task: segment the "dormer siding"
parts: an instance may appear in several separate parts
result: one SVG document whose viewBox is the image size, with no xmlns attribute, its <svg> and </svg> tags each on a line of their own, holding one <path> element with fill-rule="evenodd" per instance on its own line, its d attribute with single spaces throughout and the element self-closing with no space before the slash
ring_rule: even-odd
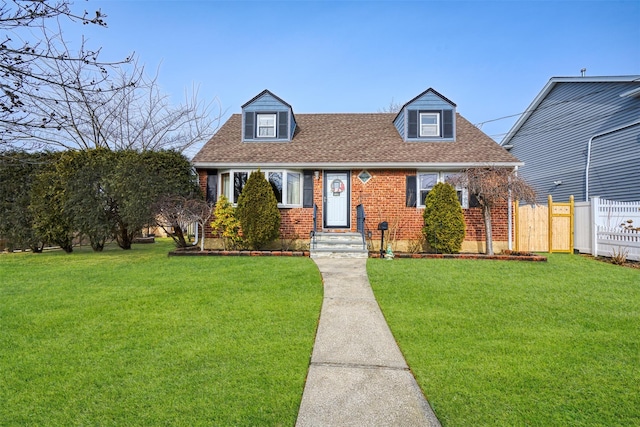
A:
<svg viewBox="0 0 640 427">
<path fill-rule="evenodd" d="M 432 142 L 455 141 L 456 129 L 455 111 L 456 105 L 432 89 L 429 89 L 404 105 L 394 120 L 394 125 L 405 142 Z"/>
<path fill-rule="evenodd" d="M 296 125 L 291 106 L 266 90 L 262 94 L 250 101 L 242 107 L 242 118 L 243 142 L 286 142 L 290 141 L 294 133 Z M 260 136 L 258 130 L 260 116 L 269 119 L 273 118 L 274 122 L 273 128 L 274 136 Z"/>
</svg>

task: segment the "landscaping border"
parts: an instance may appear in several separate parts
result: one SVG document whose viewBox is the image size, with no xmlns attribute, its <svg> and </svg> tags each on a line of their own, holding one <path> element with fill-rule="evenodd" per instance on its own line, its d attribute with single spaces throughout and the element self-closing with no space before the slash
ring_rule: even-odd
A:
<svg viewBox="0 0 640 427">
<path fill-rule="evenodd" d="M 445 254 L 421 253 L 399 253 L 394 253 L 394 258 L 411 259 L 423 259 L 427 258 L 434 259 L 480 259 L 497 260 L 520 261 L 543 262 L 547 262 L 547 257 L 540 255 L 530 254 L 532 255 L 508 255 L 504 254 L 494 255 L 479 254 L 473 253 Z M 380 252 L 369 252 L 369 258 L 380 258 Z"/>
<path fill-rule="evenodd" d="M 300 251 L 270 250 L 209 250 L 201 251 L 196 247 L 191 248 L 177 249 L 169 252 L 168 256 L 272 256 L 295 257 L 310 257 L 310 251 L 306 250 Z M 436 259 L 478 259 L 501 260 L 521 261 L 544 262 L 548 261 L 546 256 L 532 254 L 522 255 L 508 255 L 504 254 L 496 255 L 477 254 L 473 253 L 449 254 L 417 253 L 401 253 L 395 252 L 393 258 L 410 259 L 423 259 L 427 258 Z M 369 251 L 369 258 L 380 258 L 380 253 L 376 251 Z"/>
<path fill-rule="evenodd" d="M 268 256 L 299 257 L 310 257 L 310 251 L 294 251 L 272 250 L 206 250 L 202 251 L 198 250 L 175 250 L 168 253 L 169 256 Z"/>
</svg>

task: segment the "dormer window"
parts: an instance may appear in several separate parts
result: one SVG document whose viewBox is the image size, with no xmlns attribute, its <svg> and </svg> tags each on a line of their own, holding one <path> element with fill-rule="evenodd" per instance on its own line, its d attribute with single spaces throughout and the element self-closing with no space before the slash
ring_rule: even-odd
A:
<svg viewBox="0 0 640 427">
<path fill-rule="evenodd" d="M 404 141 L 427 142 L 432 142 L 443 141 L 454 142 L 456 138 L 456 105 L 452 102 L 431 88 L 427 90 L 403 105 L 393 121 L 398 132 Z"/>
<path fill-rule="evenodd" d="M 270 114 L 259 113 L 257 116 L 257 138 L 276 138 L 276 113 Z"/>
<path fill-rule="evenodd" d="M 440 114 L 436 112 L 420 112 L 420 131 L 419 133 L 420 137 L 427 137 L 440 136 Z"/>
<path fill-rule="evenodd" d="M 454 135 L 453 109 L 431 110 L 406 109 L 407 122 L 406 135 L 407 140 L 414 140 L 433 141 L 445 139 L 453 139 Z"/>
<path fill-rule="evenodd" d="M 289 141 L 291 137 L 290 132 L 294 132 L 290 125 L 289 112 L 285 111 L 264 111 L 260 112 L 246 111 L 243 113 L 244 119 L 244 125 L 243 139 L 246 141 L 267 141 L 272 142 Z"/>
</svg>

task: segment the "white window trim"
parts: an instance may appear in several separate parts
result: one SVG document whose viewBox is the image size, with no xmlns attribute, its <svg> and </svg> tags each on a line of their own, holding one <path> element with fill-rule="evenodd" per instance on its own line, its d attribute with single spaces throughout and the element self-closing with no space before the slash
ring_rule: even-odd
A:
<svg viewBox="0 0 640 427">
<path fill-rule="evenodd" d="M 441 137 L 440 126 L 440 113 L 436 112 L 420 112 L 419 115 L 419 120 L 418 124 L 419 130 L 419 135 L 421 138 L 436 137 Z M 423 129 L 422 118 L 426 116 L 432 116 L 436 118 L 436 124 L 428 126 L 435 126 L 435 134 L 427 134 L 423 133 Z"/>
<path fill-rule="evenodd" d="M 282 203 L 278 203 L 278 208 L 294 208 L 303 207 L 304 175 L 302 170 L 274 169 L 261 170 L 260 171 L 268 182 L 268 173 L 278 172 L 282 174 Z M 218 175 L 218 186 L 219 196 L 222 195 L 222 175 L 228 173 L 230 174 L 230 183 L 228 193 L 230 194 L 224 194 L 233 206 L 237 206 L 233 199 L 234 187 L 234 173 L 244 172 L 250 174 L 258 171 L 255 169 L 231 169 L 229 170 L 221 170 Z M 285 202 L 288 200 L 287 177 L 289 173 L 294 173 L 299 174 L 299 199 L 300 203 L 296 204 L 289 204 Z"/>
<path fill-rule="evenodd" d="M 273 139 L 277 138 L 277 113 L 256 113 L 256 132 L 255 139 Z M 273 120 L 273 126 L 260 126 L 260 120 L 261 116 L 264 117 L 270 116 Z M 271 136 L 260 135 L 260 128 L 273 128 L 273 135 Z"/>
<path fill-rule="evenodd" d="M 362 170 L 357 176 L 360 181 L 364 184 L 366 185 L 369 181 L 370 182 L 373 177 L 373 175 L 366 170 Z M 369 178 L 364 179 L 360 176 L 366 173 L 366 174 L 368 177 Z"/>
<path fill-rule="evenodd" d="M 442 183 L 446 182 L 447 176 L 459 174 L 461 172 L 449 171 L 440 171 L 436 172 L 432 171 L 417 171 L 416 176 L 416 208 L 423 208 L 426 206 L 422 204 L 420 191 L 422 190 L 420 187 L 420 175 L 430 174 L 431 175 L 436 174 L 438 175 L 436 183 Z M 461 205 L 463 209 L 469 209 L 469 199 L 468 188 L 460 186 L 455 186 L 456 192 L 461 190 L 462 194 L 462 201 Z"/>
</svg>

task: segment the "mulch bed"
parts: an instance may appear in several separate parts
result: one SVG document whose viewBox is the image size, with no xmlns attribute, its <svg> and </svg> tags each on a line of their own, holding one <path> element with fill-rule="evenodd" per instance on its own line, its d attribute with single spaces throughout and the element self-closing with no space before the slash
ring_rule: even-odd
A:
<svg viewBox="0 0 640 427">
<path fill-rule="evenodd" d="M 547 257 L 534 254 L 505 254 L 491 255 L 471 253 L 449 254 L 417 253 L 402 253 L 394 252 L 394 258 L 403 258 L 422 259 L 426 258 L 439 259 L 477 259 L 500 260 L 522 261 L 545 262 L 547 261 Z M 375 258 L 380 258 L 380 252 L 370 252 L 368 257 Z"/>
<path fill-rule="evenodd" d="M 190 247 L 176 250 L 169 252 L 168 256 L 295 256 L 310 257 L 310 251 L 257 250 L 208 250 L 200 251 L 198 247 Z M 540 262 L 548 261 L 546 257 L 539 255 L 527 253 L 522 253 L 491 255 L 470 253 L 454 254 L 413 253 L 399 253 L 394 253 L 394 258 L 412 258 L 417 259 L 424 258 L 447 259 L 480 259 L 503 260 L 531 261 Z M 380 253 L 376 251 L 369 251 L 369 258 L 380 258 Z"/>
<path fill-rule="evenodd" d="M 169 252 L 168 256 L 297 256 L 310 257 L 310 251 L 287 251 L 251 250 L 207 250 L 201 251 L 198 249 L 193 249 L 190 248 L 181 250 L 179 249 Z"/>
</svg>

